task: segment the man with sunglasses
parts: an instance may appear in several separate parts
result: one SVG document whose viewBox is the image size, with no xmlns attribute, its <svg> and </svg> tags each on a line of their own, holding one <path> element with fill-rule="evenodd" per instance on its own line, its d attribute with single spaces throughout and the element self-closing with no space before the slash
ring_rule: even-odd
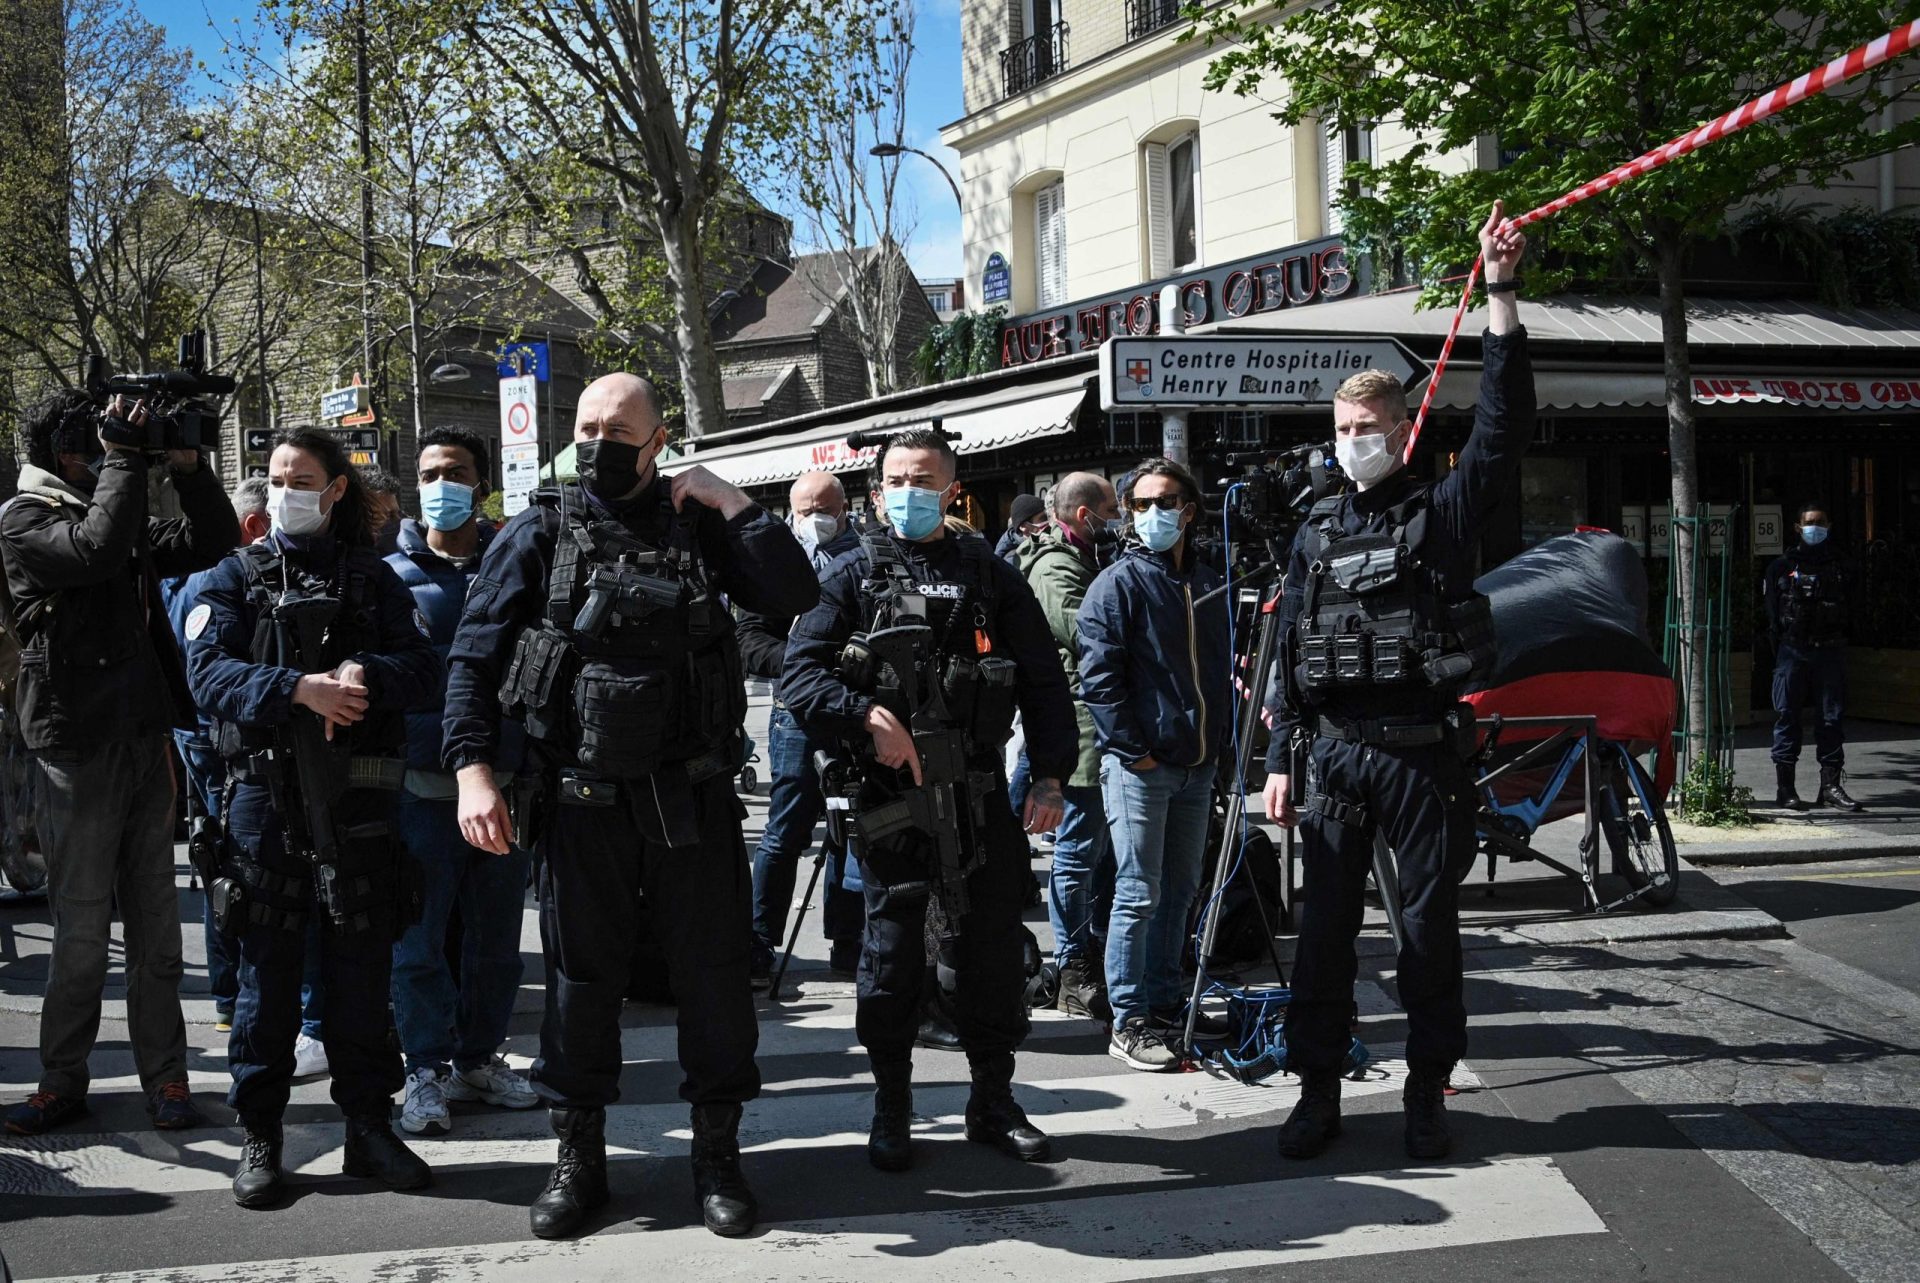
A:
<svg viewBox="0 0 1920 1283">
<path fill-rule="evenodd" d="M 1515 297 L 1525 237 L 1506 223 L 1498 201 L 1480 232 L 1490 315 L 1481 343 L 1483 371 L 1472 434 L 1449 474 L 1436 484 L 1415 481 L 1404 468 L 1413 426 L 1399 380 L 1376 370 L 1352 376 L 1335 393 L 1336 454 L 1355 491 L 1317 504 L 1295 538 L 1280 613 L 1288 630 L 1278 673 L 1264 803 L 1270 821 L 1300 828 L 1304 850 L 1304 901 L 1285 1032 L 1289 1069 L 1302 1077 L 1301 1099 L 1278 1135 L 1280 1153 L 1296 1160 L 1316 1156 L 1340 1133 L 1340 1074 L 1348 1049 L 1357 935 L 1376 831 L 1385 838 L 1396 859 L 1404 928 L 1395 981 L 1408 1020 L 1405 1146 L 1413 1159 L 1441 1159 L 1452 1145 L 1443 1098 L 1450 1072 L 1467 1047 L 1456 885 L 1475 856 L 1472 780 L 1466 761 L 1474 740 L 1472 710 L 1458 703 L 1459 692 L 1490 655 L 1492 632 L 1484 598 L 1473 593 L 1476 547 L 1488 514 L 1516 486 L 1522 457 L 1535 429 L 1535 388 Z M 1288 751 L 1297 726 L 1304 741 L 1305 797 L 1297 812 L 1290 795 Z"/>
<path fill-rule="evenodd" d="M 1027 1118 L 1011 1093 L 1016 1049 L 1027 1033 L 1024 908 L 1028 892 L 1026 833 L 1051 831 L 1062 818 L 1062 781 L 1072 774 L 1078 751 L 1070 691 L 1046 618 L 1026 581 L 981 538 L 950 533 L 943 516 L 958 495 L 957 458 L 946 437 L 934 428 L 893 434 L 874 464 L 874 488 L 888 528 L 864 535 L 861 549 L 838 560 L 821 579 L 820 604 L 792 627 L 779 695 L 806 734 L 870 749 L 850 845 L 860 864 L 867 925 L 857 984 L 856 1032 L 869 1054 L 877 1089 L 867 1155 L 878 1169 L 897 1172 L 911 1166 L 911 1055 L 920 1021 L 928 906 L 938 875 L 931 837 L 909 824 L 877 834 L 879 817 L 925 783 L 922 749 L 911 730 L 874 692 L 891 680 L 849 681 L 848 639 L 916 622 L 933 630 L 926 663 L 947 692 L 970 684 L 972 717 L 955 701 L 948 730 L 965 731 L 968 802 L 982 807 L 985 821 L 960 834 L 974 865 L 965 876 L 966 910 L 950 916 L 946 890 L 935 905 L 955 964 L 954 1017 L 973 1083 L 965 1113 L 966 1137 L 1026 1162 L 1046 1158 L 1050 1142 Z M 1034 785 L 1018 817 L 1008 799 L 1002 756 L 1011 732 L 1012 707 L 982 694 L 989 673 L 1012 680 L 1011 694 L 1028 728 Z"/>
<path fill-rule="evenodd" d="M 1131 526 L 1122 554 L 1091 584 L 1078 616 L 1081 688 L 1096 730 L 1101 794 L 1115 856 L 1115 883 L 1105 948 L 1105 973 L 1113 1020 L 1109 1054 L 1136 1070 L 1165 1073 L 1178 1067 L 1181 1057 L 1171 1036 L 1183 1013 L 1181 973 L 1188 917 L 1200 882 L 1218 758 L 1229 739 L 1231 718 L 1229 622 L 1224 594 L 1200 606 L 1221 577 L 1193 554 L 1201 491 L 1190 471 L 1170 460 L 1155 457 L 1140 464 L 1122 483 L 1120 498 Z"/>
</svg>

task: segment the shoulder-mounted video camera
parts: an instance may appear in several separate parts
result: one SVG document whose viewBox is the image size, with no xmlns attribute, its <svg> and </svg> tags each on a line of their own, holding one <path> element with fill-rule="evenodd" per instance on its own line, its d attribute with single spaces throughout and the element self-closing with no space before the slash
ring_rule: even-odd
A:
<svg viewBox="0 0 1920 1283">
<path fill-rule="evenodd" d="M 1332 442 L 1316 442 L 1281 450 L 1264 450 L 1227 454 L 1225 461 L 1233 471 L 1223 478 L 1220 490 L 1205 497 L 1211 511 L 1226 510 L 1228 522 L 1227 535 L 1236 545 L 1285 543 L 1318 499 L 1338 490 L 1345 482 L 1335 461 Z"/>
<path fill-rule="evenodd" d="M 220 410 L 207 399 L 233 395 L 237 385 L 231 377 L 206 373 L 206 338 L 204 330 L 196 330 L 180 337 L 177 369 L 155 373 L 108 375 L 101 357 L 89 357 L 85 390 L 97 409 L 97 427 L 102 438 L 112 445 L 156 453 L 176 449 L 214 449 L 218 444 Z M 105 408 L 115 396 L 125 396 L 146 402 L 146 422 L 136 425 L 129 418 L 108 415 Z"/>
</svg>

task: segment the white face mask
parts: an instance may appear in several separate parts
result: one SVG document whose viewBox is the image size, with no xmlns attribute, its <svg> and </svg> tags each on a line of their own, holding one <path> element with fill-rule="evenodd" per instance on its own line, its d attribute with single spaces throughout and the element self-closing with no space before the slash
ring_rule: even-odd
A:
<svg viewBox="0 0 1920 1283">
<path fill-rule="evenodd" d="M 796 535 L 810 551 L 830 543 L 840 534 L 841 525 L 840 518 L 824 512 L 817 512 L 806 516 L 794 516 L 791 523 Z"/>
<path fill-rule="evenodd" d="M 1359 486 L 1368 487 L 1386 478 L 1400 462 L 1398 450 L 1389 449 L 1389 443 L 1397 434 L 1396 430 L 1383 433 L 1370 433 L 1348 437 L 1337 437 L 1335 444 L 1336 460 L 1342 472 Z"/>
<path fill-rule="evenodd" d="M 269 487 L 267 498 L 267 510 L 273 527 L 295 537 L 307 536 L 320 532 L 327 524 L 328 514 L 321 506 L 321 492 L 297 490 L 284 486 Z"/>
</svg>

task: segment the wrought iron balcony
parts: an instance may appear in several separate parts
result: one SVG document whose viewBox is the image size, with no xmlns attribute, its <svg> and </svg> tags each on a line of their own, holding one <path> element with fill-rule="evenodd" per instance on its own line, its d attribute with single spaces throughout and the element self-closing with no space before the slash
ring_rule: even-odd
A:
<svg viewBox="0 0 1920 1283">
<path fill-rule="evenodd" d="M 1129 41 L 1138 40 L 1180 19 L 1183 0 L 1128 0 L 1128 16 L 1127 37 Z"/>
<path fill-rule="evenodd" d="M 1067 69 L 1068 61 L 1069 23 L 1062 21 L 1003 50 L 1001 56 L 1003 83 L 1003 96 L 1010 97 L 1023 93 Z"/>
</svg>

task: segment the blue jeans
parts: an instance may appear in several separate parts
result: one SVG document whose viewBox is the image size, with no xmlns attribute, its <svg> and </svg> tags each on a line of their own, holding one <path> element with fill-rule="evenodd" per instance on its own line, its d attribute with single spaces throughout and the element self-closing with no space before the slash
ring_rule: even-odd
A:
<svg viewBox="0 0 1920 1283">
<path fill-rule="evenodd" d="M 1104 958 L 1115 875 L 1112 840 L 1107 827 L 1101 789 L 1097 786 L 1063 786 L 1064 812 L 1056 830 L 1047 907 L 1054 935 L 1054 961 L 1061 966 L 1073 958 Z"/>
<path fill-rule="evenodd" d="M 753 934 L 761 947 L 778 951 L 783 946 L 788 915 L 793 900 L 799 861 L 811 847 L 813 830 L 825 813 L 825 800 L 813 762 L 814 750 L 833 746 L 805 735 L 789 711 L 776 706 L 770 715 L 767 754 L 772 777 L 767 824 L 753 857 Z M 837 875 L 822 877 L 825 884 L 821 917 L 825 937 L 836 942 L 857 942 L 863 933 L 865 910 L 861 894 L 846 889 Z"/>
<path fill-rule="evenodd" d="M 524 852 L 501 856 L 470 847 L 459 831 L 454 800 L 426 800 L 403 790 L 397 814 L 397 830 L 423 872 L 423 919 L 407 929 L 393 948 L 392 989 L 395 1022 L 409 1074 L 420 1067 L 472 1069 L 489 1061 L 505 1040 L 523 969 L 520 941 L 531 860 Z M 446 956 L 447 923 L 455 902 L 460 908 L 462 926 L 460 978 L 456 987 Z"/>
<path fill-rule="evenodd" d="M 1160 765 L 1145 773 L 1131 770 L 1115 756 L 1104 755 L 1100 767 L 1103 803 L 1114 848 L 1116 875 L 1106 952 L 1106 973 L 1115 1029 L 1130 1019 L 1176 1008 L 1182 1004 L 1181 968 L 1189 915 L 1201 879 L 1215 768 L 1211 762 L 1195 768 Z"/>
<path fill-rule="evenodd" d="M 1032 784 L 1030 759 L 1024 746 L 1018 755 L 1012 772 L 1009 778 L 1008 795 L 1015 818 L 1021 818 Z"/>
</svg>

